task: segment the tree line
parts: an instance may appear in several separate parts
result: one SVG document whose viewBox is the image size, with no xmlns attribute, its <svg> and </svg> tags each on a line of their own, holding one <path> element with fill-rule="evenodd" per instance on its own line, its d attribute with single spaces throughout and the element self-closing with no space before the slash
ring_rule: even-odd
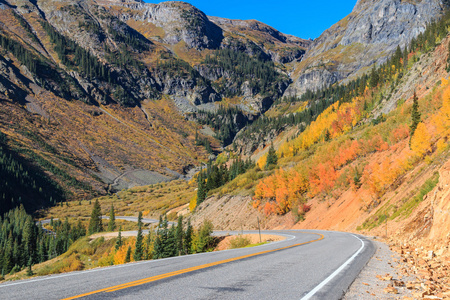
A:
<svg viewBox="0 0 450 300">
<path fill-rule="evenodd" d="M 276 117 L 260 117 L 238 134 L 237 138 L 248 139 L 256 139 L 263 133 L 273 130 L 279 131 L 297 125 L 300 133 L 326 109 L 331 105 L 337 102 L 342 103 L 349 102 L 355 97 L 362 96 L 368 88 L 373 90 L 387 83 L 392 83 L 391 92 L 398 85 L 405 72 L 418 60 L 419 55 L 430 51 L 446 36 L 448 32 L 447 28 L 450 23 L 450 13 L 448 8 L 441 18 L 428 24 L 424 32 L 419 34 L 416 38 L 412 39 L 409 44 L 402 49 L 398 46 L 394 54 L 383 63 L 378 66 L 373 66 L 370 72 L 359 77 L 345 84 L 336 84 L 314 91 L 308 90 L 299 97 L 295 96 L 279 98 L 275 103 L 276 104 L 285 102 L 289 103 L 308 102 L 307 106 L 303 111 Z M 364 110 L 369 112 L 376 103 L 364 103 Z M 383 95 L 388 98 L 391 95 Z"/>
<path fill-rule="evenodd" d="M 227 79 L 223 78 L 212 85 L 216 88 L 216 90 L 227 97 L 233 97 L 241 94 L 241 86 L 245 81 L 249 81 L 249 86 L 253 91 L 254 95 L 260 93 L 267 96 L 278 96 L 280 92 L 278 85 L 283 82 L 289 82 L 287 76 L 282 74 L 277 71 L 274 63 L 270 60 L 264 60 L 259 57 L 252 57 L 243 52 L 225 48 L 217 50 L 211 55 L 207 55 L 202 64 L 217 68 L 222 68 L 227 75 Z M 233 83 L 231 88 L 227 85 Z"/>
<path fill-rule="evenodd" d="M 0 218 L 0 264 L 2 277 L 9 273 L 15 273 L 27 267 L 31 268 L 32 265 L 51 259 L 66 252 L 72 243 L 87 233 L 80 221 L 77 225 L 71 225 L 66 217 L 64 222 L 52 219 L 50 223 L 51 231 L 44 229 L 41 224 L 36 224 L 31 215 L 27 214 L 22 205 L 2 215 L 4 216 Z"/>
<path fill-rule="evenodd" d="M 12 209 L 23 204 L 29 212 L 61 202 L 66 199 L 65 193 L 59 185 L 51 179 L 40 169 L 24 159 L 8 147 L 6 143 L 7 138 L 5 134 L 0 132 L 0 215 L 1 215 Z"/>
<path fill-rule="evenodd" d="M 231 144 L 236 134 L 250 122 L 249 118 L 243 114 L 241 110 L 234 106 L 228 107 L 220 106 L 217 110 L 213 112 L 199 110 L 199 111 L 192 114 L 197 121 L 197 122 L 203 125 L 207 125 L 213 128 L 215 132 L 214 138 L 220 140 L 223 147 Z"/>
<path fill-rule="evenodd" d="M 255 166 L 254 162 L 249 158 L 244 161 L 239 158 L 234 160 L 229 168 L 224 164 L 218 165 L 209 160 L 206 170 L 201 170 L 197 178 L 197 205 L 201 204 L 206 198 L 209 191 L 215 189 L 224 185 L 228 182 L 233 180 L 239 175 L 244 173 Z"/>
</svg>

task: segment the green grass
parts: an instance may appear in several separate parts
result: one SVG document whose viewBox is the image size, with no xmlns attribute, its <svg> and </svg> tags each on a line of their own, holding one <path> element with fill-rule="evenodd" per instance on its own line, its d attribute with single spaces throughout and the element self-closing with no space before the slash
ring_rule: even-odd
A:
<svg viewBox="0 0 450 300">
<path fill-rule="evenodd" d="M 414 209 L 423 201 L 424 196 L 434 189 L 439 181 L 439 173 L 435 172 L 419 189 L 415 196 L 411 198 L 406 200 L 402 206 L 394 212 L 390 218 L 391 221 L 399 217 L 405 218 L 409 216 Z"/>
<path fill-rule="evenodd" d="M 268 242 L 261 242 L 259 243 L 251 244 L 244 247 L 244 248 L 248 248 L 262 245 L 270 243 Z"/>
</svg>

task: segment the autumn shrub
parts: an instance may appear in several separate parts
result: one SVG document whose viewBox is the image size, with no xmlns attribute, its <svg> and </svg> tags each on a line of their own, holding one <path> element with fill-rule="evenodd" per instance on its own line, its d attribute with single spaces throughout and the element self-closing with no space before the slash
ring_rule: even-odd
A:
<svg viewBox="0 0 450 300">
<path fill-rule="evenodd" d="M 233 249 L 238 248 L 242 248 L 247 246 L 251 244 L 251 243 L 250 239 L 247 236 L 239 235 L 230 240 L 230 248 Z"/>
<path fill-rule="evenodd" d="M 40 269 L 36 271 L 36 274 L 40 276 L 42 275 L 55 274 L 66 272 L 82 270 L 84 266 L 80 259 L 80 255 L 76 253 L 72 253 L 71 255 L 58 258 L 55 263 L 45 265 L 45 267 Z"/>
<path fill-rule="evenodd" d="M 114 265 L 114 256 L 115 254 L 113 250 L 112 250 L 105 252 L 99 260 L 98 263 L 99 266 L 105 266 Z"/>
<path fill-rule="evenodd" d="M 135 240 L 135 238 L 127 238 L 119 248 L 114 254 L 114 258 L 113 259 L 114 265 L 123 264 L 126 262 L 126 258 L 127 252 L 129 247 L 131 247 L 131 251 L 134 252 Z M 133 259 L 132 256 L 130 257 L 131 261 Z"/>
<path fill-rule="evenodd" d="M 169 221 L 172 221 L 177 220 L 177 212 L 171 212 L 167 214 L 167 217 Z"/>
</svg>

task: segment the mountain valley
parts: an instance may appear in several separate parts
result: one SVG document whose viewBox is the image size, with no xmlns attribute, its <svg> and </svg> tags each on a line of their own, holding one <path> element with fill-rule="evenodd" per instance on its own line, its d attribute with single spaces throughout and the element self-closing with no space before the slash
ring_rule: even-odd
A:
<svg viewBox="0 0 450 300">
<path fill-rule="evenodd" d="M 172 1 L 152 4 L 137 0 L 0 0 L 0 161 L 2 214 L 9 212 L 0 237 L 0 261 L 12 280 L 15 270 L 24 278 L 27 266 L 32 264 L 41 275 L 125 262 L 126 251 L 137 251 L 134 236 L 114 250 L 116 238 L 93 245 L 85 238 L 71 240 L 58 248 L 46 240 L 33 246 L 49 253 L 47 263 L 36 258 L 19 264 L 13 252 L 25 238 L 8 237 L 14 215 L 28 220 L 17 222 L 25 232 L 31 222 L 20 207 L 37 220 L 63 220 L 67 223 L 43 226 L 49 231 L 68 230 L 73 237 L 96 232 L 90 230 L 91 202 L 97 203 L 104 215 L 141 216 L 157 219 L 164 214 L 171 221 L 182 220 L 197 229 L 194 235 L 195 253 L 207 250 L 198 244 L 205 224 L 216 230 L 297 229 L 334 230 L 376 236 L 402 255 L 406 273 L 417 277 L 414 298 L 433 296 L 443 299 L 450 296 L 449 236 L 450 80 L 450 14 L 447 0 L 358 0 L 351 13 L 313 40 L 287 35 L 257 20 L 234 20 L 210 16 L 188 3 Z M 150 258 L 153 245 L 149 234 L 145 257 Z M 97 258 L 88 264 L 89 253 Z"/>
</svg>

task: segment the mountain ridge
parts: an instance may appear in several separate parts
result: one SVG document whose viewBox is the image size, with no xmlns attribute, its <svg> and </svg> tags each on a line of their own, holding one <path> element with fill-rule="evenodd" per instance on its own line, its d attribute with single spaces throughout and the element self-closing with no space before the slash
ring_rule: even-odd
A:
<svg viewBox="0 0 450 300">
<path fill-rule="evenodd" d="M 218 17 L 209 17 L 188 3 L 181 2 L 145 3 L 141 1 L 76 0 L 52 1 L 4 0 L 0 14 L 0 19 L 5 21 L 0 29 L 3 41 L 8 44 L 8 51 L 2 53 L 1 84 L 2 98 L 13 113 L 4 117 L 3 124 L 9 124 L 17 119 L 30 119 L 27 123 L 1 127 L 17 150 L 26 147 L 30 157 L 41 156 L 64 169 L 77 180 L 93 186 L 96 193 L 102 193 L 116 183 L 116 178 L 127 178 L 120 187 L 153 182 L 126 176 L 145 169 L 151 179 L 156 171 L 164 178 L 171 178 L 173 170 L 181 175 L 188 167 L 207 160 L 206 149 L 220 151 L 220 147 L 231 143 L 237 132 L 263 114 L 292 87 L 292 74 L 314 53 L 310 46 L 319 40 L 311 41 L 283 34 L 272 27 L 255 20 L 230 20 Z M 216 135 L 222 142 L 200 135 L 201 142 L 195 137 L 200 128 L 195 122 L 206 124 L 216 123 Z M 56 159 L 45 149 L 56 149 L 62 156 Z M 276 131 L 270 134 L 263 147 L 276 137 Z M 64 186 L 64 180 L 50 172 L 54 178 Z M 74 194 L 93 192 L 73 189 Z M 67 133 L 73 134 L 73 141 L 67 142 Z M 368 4 L 359 1 L 355 11 L 361 7 Z M 128 145 L 129 157 L 125 154 L 124 143 Z M 52 124 L 53 136 L 45 123 Z M 140 156 L 152 158 L 141 162 Z M 125 141 L 123 136 L 129 136 L 132 141 Z M 40 125 L 35 128 L 31 126 L 33 122 Z M 64 163 L 70 157 L 73 163 Z M 199 151 L 203 144 L 206 150 Z"/>
</svg>

